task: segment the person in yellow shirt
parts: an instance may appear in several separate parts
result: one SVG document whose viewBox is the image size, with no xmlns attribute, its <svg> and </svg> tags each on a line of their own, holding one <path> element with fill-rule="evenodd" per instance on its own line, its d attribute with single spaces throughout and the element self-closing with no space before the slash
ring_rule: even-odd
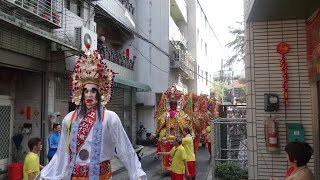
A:
<svg viewBox="0 0 320 180">
<path fill-rule="evenodd" d="M 170 155 L 172 159 L 172 162 L 169 168 L 169 169 L 171 172 L 171 180 L 182 180 L 184 179 L 185 171 L 188 175 L 189 174 L 188 169 L 184 168 L 186 167 L 186 153 L 185 149 L 182 145 L 182 138 L 178 137 L 176 137 L 173 142 L 174 146 L 170 151 L 171 152 L 158 152 L 159 155 Z"/>
<path fill-rule="evenodd" d="M 193 139 L 191 135 L 191 131 L 190 128 L 186 127 L 185 129 L 184 127 L 184 133 L 185 137 L 182 140 L 182 145 L 184 148 L 186 152 L 186 169 L 187 171 L 188 169 L 188 174 L 186 170 L 186 173 L 185 176 L 187 180 L 194 180 L 196 176 L 196 166 L 195 159 L 194 146 Z"/>
<path fill-rule="evenodd" d="M 206 128 L 207 137 L 208 151 L 211 157 L 211 128 L 212 127 L 208 126 Z"/>
<path fill-rule="evenodd" d="M 31 138 L 28 142 L 28 146 L 30 150 L 30 151 L 26 156 L 24 161 L 23 170 L 23 180 L 34 180 L 35 178 L 39 173 L 42 168 L 42 166 L 40 165 L 38 153 L 42 150 L 42 146 L 41 139 L 36 137 L 35 138 Z"/>
</svg>

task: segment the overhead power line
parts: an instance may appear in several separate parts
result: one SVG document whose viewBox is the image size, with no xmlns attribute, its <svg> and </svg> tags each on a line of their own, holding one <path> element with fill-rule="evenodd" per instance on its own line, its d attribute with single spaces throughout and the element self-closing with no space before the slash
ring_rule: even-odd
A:
<svg viewBox="0 0 320 180">
<path fill-rule="evenodd" d="M 105 16 L 106 17 L 110 17 L 113 22 L 117 25 L 124 35 L 129 36 L 120 28 L 122 28 L 129 32 L 133 34 L 138 38 L 150 44 L 155 47 L 158 51 L 162 53 L 169 58 L 169 60 L 173 61 L 177 61 L 175 59 L 171 57 L 171 55 L 151 41 L 142 35 L 135 31 L 127 27 L 120 22 L 116 20 L 112 17 L 109 16 L 114 14 L 107 10 L 105 11 L 100 9 L 96 7 L 96 5 L 91 2 L 89 1 L 91 0 L 82 0 L 92 7 L 94 7 L 95 11 L 96 11 Z M 202 78 L 209 82 L 210 84 L 214 82 L 210 80 L 209 77 L 205 77 L 199 74 L 194 70 L 189 69 L 186 65 L 182 63 L 182 67 L 183 66 L 188 69 L 197 76 Z M 144 54 L 137 49 L 139 48 L 134 47 L 134 49 L 138 51 L 138 53 L 142 55 L 144 59 L 145 58 L 148 61 L 154 66 L 159 69 L 160 69 L 160 68 L 151 62 L 151 60 L 144 56 L 143 55 Z M 161 69 L 164 72 L 168 72 L 166 71 Z M 220 42 L 219 40 L 219 44 L 222 46 Z M 212 28 L 210 29 L 214 32 Z M 139 27 L 141 29 L 138 25 L 135 26 Z M 196 67 L 195 68 L 196 70 Z"/>
</svg>

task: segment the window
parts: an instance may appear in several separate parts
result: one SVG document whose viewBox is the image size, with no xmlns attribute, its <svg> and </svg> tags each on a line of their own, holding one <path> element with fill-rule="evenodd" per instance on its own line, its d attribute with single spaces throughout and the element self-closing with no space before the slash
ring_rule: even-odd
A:
<svg viewBox="0 0 320 180">
<path fill-rule="evenodd" d="M 82 17 L 82 13 L 83 1 L 79 0 L 65 0 L 65 7 L 69 10 L 75 14 L 80 17 Z"/>
<path fill-rule="evenodd" d="M 207 56 L 207 43 L 205 43 L 205 56 Z"/>
</svg>

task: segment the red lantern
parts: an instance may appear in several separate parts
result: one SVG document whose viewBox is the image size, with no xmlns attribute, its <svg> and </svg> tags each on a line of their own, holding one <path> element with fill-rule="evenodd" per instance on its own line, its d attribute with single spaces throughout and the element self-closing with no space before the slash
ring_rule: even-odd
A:
<svg viewBox="0 0 320 180">
<path fill-rule="evenodd" d="M 277 47 L 277 53 L 281 54 L 282 55 L 287 54 L 289 51 L 289 46 L 286 42 L 282 42 L 278 44 Z"/>
</svg>

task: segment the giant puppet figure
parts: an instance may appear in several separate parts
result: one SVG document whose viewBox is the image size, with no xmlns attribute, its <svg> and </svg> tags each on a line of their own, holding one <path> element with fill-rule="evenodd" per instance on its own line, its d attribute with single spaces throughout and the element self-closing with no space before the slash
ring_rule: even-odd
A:
<svg viewBox="0 0 320 180">
<path fill-rule="evenodd" d="M 194 151 L 196 155 L 198 148 L 199 144 L 201 141 L 204 135 L 204 131 L 208 120 L 207 113 L 207 99 L 205 95 L 201 95 L 199 96 L 195 94 L 192 95 L 193 107 L 193 120 L 194 138 Z"/>
<path fill-rule="evenodd" d="M 188 115 L 181 110 L 181 106 L 183 97 L 183 93 L 181 91 L 177 90 L 175 86 L 171 86 L 164 94 L 165 99 L 165 103 L 162 103 L 162 106 L 165 106 L 169 101 L 170 108 L 165 110 L 163 113 L 155 117 L 157 122 L 157 132 L 159 135 L 159 140 L 158 145 L 157 152 L 169 152 L 173 146 L 172 141 L 176 137 L 183 137 L 183 128 L 187 127 L 191 128 L 192 125 Z M 171 163 L 171 160 L 169 156 L 163 156 L 162 166 L 164 170 L 168 170 Z M 158 106 L 158 110 L 164 107 Z"/>
<path fill-rule="evenodd" d="M 102 61 L 98 52 L 91 53 L 88 51 L 85 55 L 81 56 L 76 63 L 75 69 L 72 75 L 72 101 L 77 105 L 77 109 L 66 115 L 62 123 L 62 128 L 61 139 L 56 153 L 50 162 L 40 173 L 40 179 L 49 180 L 58 180 L 62 179 L 75 180 L 107 180 L 111 178 L 111 167 L 110 160 L 114 157 L 116 147 L 117 155 L 127 169 L 129 174 L 130 180 L 147 180 L 146 173 L 142 170 L 141 165 L 117 114 L 104 108 L 109 101 L 111 97 L 114 74 Z"/>
</svg>

